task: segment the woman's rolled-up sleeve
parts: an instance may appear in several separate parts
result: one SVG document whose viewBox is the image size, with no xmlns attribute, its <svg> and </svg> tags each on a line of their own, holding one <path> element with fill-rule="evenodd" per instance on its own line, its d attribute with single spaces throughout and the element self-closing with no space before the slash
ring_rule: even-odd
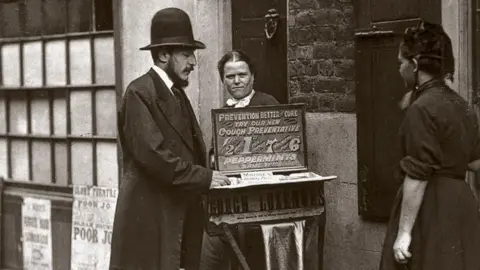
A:
<svg viewBox="0 0 480 270">
<path fill-rule="evenodd" d="M 437 126 L 433 118 L 426 108 L 416 104 L 414 104 L 407 110 L 401 129 L 401 133 L 404 150 L 404 157 L 400 160 L 400 165 L 404 173 L 413 179 L 424 180 L 429 180 L 440 167 L 442 156 L 442 154 L 438 139 Z"/>
</svg>

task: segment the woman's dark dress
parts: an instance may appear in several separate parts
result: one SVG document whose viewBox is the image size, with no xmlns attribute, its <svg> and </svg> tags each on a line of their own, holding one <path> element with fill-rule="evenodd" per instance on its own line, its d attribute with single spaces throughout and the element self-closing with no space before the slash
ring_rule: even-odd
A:
<svg viewBox="0 0 480 270">
<path fill-rule="evenodd" d="M 412 231 L 412 242 L 409 249 L 412 255 L 407 266 L 396 263 L 393 254 L 393 248 L 398 228 L 402 197 L 401 188 L 393 208 L 384 243 L 380 266 L 380 270 L 480 270 L 480 216 L 474 196 L 464 179 L 468 163 L 480 158 L 478 124 L 475 116 L 464 99 L 440 81 L 430 81 L 414 92 L 415 99 L 407 111 L 400 129 L 403 158 L 400 163 L 401 173 L 415 179 L 428 181 L 422 203 Z"/>
</svg>

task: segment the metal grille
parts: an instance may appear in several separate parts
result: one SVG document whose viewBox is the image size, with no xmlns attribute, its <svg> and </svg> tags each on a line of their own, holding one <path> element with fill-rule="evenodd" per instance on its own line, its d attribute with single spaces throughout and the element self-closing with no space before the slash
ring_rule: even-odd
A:
<svg viewBox="0 0 480 270">
<path fill-rule="evenodd" d="M 68 186 L 72 184 L 105 185 L 115 185 L 118 180 L 118 168 L 116 154 L 116 107 L 115 103 L 112 0 L 23 0 L 0 4 L 0 119 L 0 164 L 0 176 L 4 176 L 13 181 L 30 181 L 47 185 Z"/>
</svg>

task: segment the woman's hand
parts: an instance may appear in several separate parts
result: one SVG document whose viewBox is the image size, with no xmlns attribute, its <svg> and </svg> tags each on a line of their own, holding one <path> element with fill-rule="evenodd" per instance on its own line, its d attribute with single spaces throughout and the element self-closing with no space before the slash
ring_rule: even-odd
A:
<svg viewBox="0 0 480 270">
<path fill-rule="evenodd" d="M 411 242 L 411 234 L 409 233 L 398 233 L 397 237 L 393 246 L 393 252 L 395 260 L 399 263 L 403 264 L 407 263 L 408 260 L 411 256 L 411 252 L 410 254 L 409 249 Z"/>
</svg>

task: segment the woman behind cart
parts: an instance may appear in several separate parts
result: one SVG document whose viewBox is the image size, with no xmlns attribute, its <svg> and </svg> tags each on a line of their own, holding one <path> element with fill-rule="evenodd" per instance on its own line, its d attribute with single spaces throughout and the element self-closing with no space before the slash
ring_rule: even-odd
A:
<svg viewBox="0 0 480 270">
<path fill-rule="evenodd" d="M 408 89 L 413 89 L 408 99 L 405 116 L 400 129 L 401 148 L 403 156 L 399 166 L 403 181 L 393 208 L 384 244 L 380 266 L 381 270 L 403 269 L 418 270 L 480 270 L 480 218 L 475 197 L 465 180 L 467 169 L 474 170 L 474 161 L 480 158 L 479 135 L 477 119 L 465 100 L 445 84 L 444 79 L 454 74 L 454 60 L 450 38 L 440 25 L 422 22 L 416 27 L 408 28 L 400 45 L 398 57 L 400 73 Z"/>
</svg>

